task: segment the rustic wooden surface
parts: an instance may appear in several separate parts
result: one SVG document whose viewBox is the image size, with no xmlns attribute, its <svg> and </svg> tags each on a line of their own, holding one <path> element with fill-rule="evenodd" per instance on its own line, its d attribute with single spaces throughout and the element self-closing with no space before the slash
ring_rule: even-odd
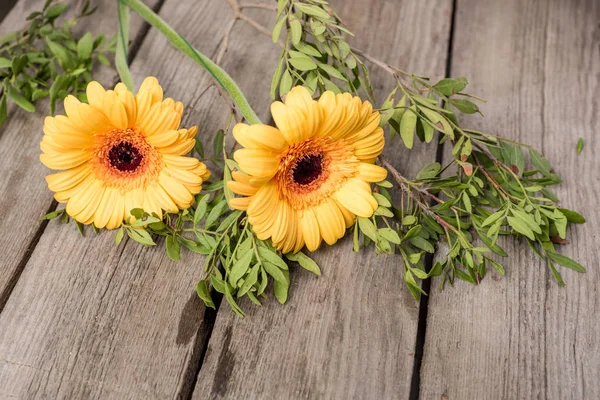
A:
<svg viewBox="0 0 600 400">
<path fill-rule="evenodd" d="M 452 75 L 469 77 L 474 94 L 490 99 L 483 109 L 487 117 L 471 119 L 476 126 L 529 143 L 542 150 L 565 181 L 555 191 L 566 207 L 578 210 L 587 218 L 587 224 L 573 226 L 568 237 L 572 244 L 561 247 L 561 252 L 578 260 L 588 268 L 585 276 L 561 267 L 566 287 L 558 287 L 546 265 L 532 256 L 526 243 L 511 239 L 501 242 L 511 257 L 505 262 L 506 276 L 502 278 L 494 272 L 477 287 L 460 282 L 454 290 L 433 291 L 429 304 L 425 353 L 421 375 L 421 394 L 423 399 L 440 399 L 444 394 L 450 399 L 600 399 L 600 326 L 599 221 L 596 202 L 600 195 L 600 182 L 598 152 L 600 73 L 600 4 L 596 1 L 541 1 L 537 2 L 481 0 L 458 0 L 452 68 Z M 577 155 L 576 144 L 578 137 L 584 137 L 585 146 L 582 154 Z"/>
<path fill-rule="evenodd" d="M 409 398 L 413 368 L 419 306 L 402 286 L 402 272 L 395 257 L 375 257 L 375 252 L 352 253 L 352 237 L 348 237 L 337 246 L 319 251 L 314 258 L 323 268 L 323 276 L 319 278 L 297 267 L 294 271 L 289 304 L 282 306 L 273 298 L 260 308 L 253 307 L 250 302 L 243 303 L 249 315 L 243 320 L 228 312 L 219 312 L 194 394 L 194 399 L 217 398 L 271 398 L 275 399 L 312 398 Z M 440 77 L 444 75 L 445 59 L 431 60 L 426 54 L 445 54 L 448 43 L 451 2 L 444 0 L 418 5 L 414 2 L 406 2 L 399 23 L 395 12 L 396 5 L 383 1 L 366 2 L 355 0 L 332 2 L 341 16 L 356 33 L 354 46 L 377 57 L 384 57 L 391 63 L 405 63 L 408 68 Z M 386 156 L 408 174 L 416 174 L 435 154 L 435 146 L 421 146 L 411 158 L 403 147 L 397 145 Z M 373 68 L 378 95 L 385 96 L 392 89 L 393 81 Z M 414 20 L 429 20 L 413 31 L 402 28 Z M 389 39 L 382 40 L 381 31 L 385 32 Z"/>
<path fill-rule="evenodd" d="M 589 267 L 586 276 L 564 270 L 565 288 L 558 288 L 543 264 L 532 258 L 525 244 L 510 240 L 502 243 L 512 254 L 505 278 L 491 273 L 478 288 L 462 284 L 439 293 L 435 280 L 427 308 L 414 302 L 402 284 L 402 272 L 395 257 L 378 257 L 369 252 L 353 254 L 349 240 L 314 254 L 324 270 L 321 279 L 296 268 L 289 303 L 283 307 L 271 298 L 260 308 L 244 303 L 248 318 L 235 317 L 225 302 L 216 313 L 206 311 L 193 292 L 202 264 L 200 256 L 186 252 L 179 263 L 169 261 L 161 248 L 145 248 L 128 241 L 114 247 L 112 233 L 81 238 L 73 226 L 38 222 L 39 217 L 55 206 L 43 178 L 47 171 L 38 161 L 44 105 L 33 115 L 12 108 L 8 123 L 0 130 L 0 206 L 3 211 L 0 228 L 0 398 L 274 398 L 388 398 L 459 399 L 600 398 L 600 355 L 598 289 L 598 220 L 594 204 L 600 193 L 598 152 L 600 60 L 600 6 L 596 1 L 438 0 L 429 2 L 336 0 L 333 5 L 356 35 L 353 45 L 389 63 L 438 78 L 444 76 L 448 60 L 452 76 L 468 76 L 474 93 L 492 100 L 483 108 L 487 117 L 471 120 L 476 127 L 529 142 L 545 153 L 566 180 L 556 191 L 567 206 L 582 211 L 589 223 L 574 228 L 564 251 Z M 186 103 L 184 126 L 197 124 L 206 143 L 226 123 L 227 109 L 207 74 L 167 44 L 159 34 L 134 19 L 132 34 L 137 51 L 130 68 L 137 84 L 147 75 L 157 76 L 168 95 Z M 269 39 L 238 20 L 221 64 L 238 82 L 263 120 L 269 121 L 269 82 L 279 52 Z M 190 42 L 214 58 L 232 14 L 225 0 L 156 0 L 149 3 Z M 409 153 L 397 146 L 386 155 L 408 176 L 415 173 L 435 156 L 435 146 L 423 146 Z M 20 27 L 25 16 L 42 5 L 43 0 L 19 0 L 0 25 L 0 34 Z M 99 11 L 86 27 L 95 32 L 115 33 L 115 1 L 101 0 Z M 392 82 L 373 66 L 372 75 L 377 93 L 384 94 Z M 270 29 L 273 16 L 267 10 L 245 10 Z M 117 80 L 113 70 L 101 69 L 97 77 L 107 87 Z M 574 149 L 579 136 L 587 143 L 581 156 Z"/>
</svg>

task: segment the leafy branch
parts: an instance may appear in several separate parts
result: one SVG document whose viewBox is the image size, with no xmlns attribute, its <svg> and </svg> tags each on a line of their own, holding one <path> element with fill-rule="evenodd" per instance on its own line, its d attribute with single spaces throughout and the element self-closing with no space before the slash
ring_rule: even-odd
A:
<svg viewBox="0 0 600 400">
<path fill-rule="evenodd" d="M 104 64 L 109 64 L 106 54 L 114 51 L 115 39 L 108 41 L 102 34 L 95 37 L 89 32 L 78 38 L 71 29 L 83 18 L 92 15 L 97 7 L 91 7 L 89 0 L 85 1 L 79 11 L 74 17 L 59 24 L 58 20 L 68 12 L 68 4 L 47 0 L 42 10 L 30 13 L 26 18 L 27 22 L 23 30 L 13 32 L 0 37 L 0 79 L 3 91 L 0 97 L 0 127 L 7 119 L 7 99 L 28 112 L 34 112 L 36 102 L 49 96 L 50 102 L 50 113 L 54 114 L 56 101 L 72 94 L 85 101 L 85 88 L 88 82 L 92 80 L 92 70 L 96 60 Z"/>
</svg>

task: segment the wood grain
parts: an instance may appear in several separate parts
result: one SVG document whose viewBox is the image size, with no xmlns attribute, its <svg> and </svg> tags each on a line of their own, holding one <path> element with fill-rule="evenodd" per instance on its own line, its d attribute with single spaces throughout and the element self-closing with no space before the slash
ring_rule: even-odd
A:
<svg viewBox="0 0 600 400">
<path fill-rule="evenodd" d="M 173 398 L 184 395 L 190 389 L 189 366 L 197 363 L 205 329 L 202 324 L 204 309 L 194 290 L 202 270 L 202 257 L 186 252 L 180 262 L 175 263 L 166 258 L 162 242 L 155 248 L 144 248 L 131 240 L 114 247 L 112 232 L 81 238 L 74 228 L 51 221 L 42 235 L 0 317 L 0 397 L 35 398 Z M 203 137 L 208 140 L 226 122 L 227 106 L 220 98 L 207 73 L 172 47 L 156 31 L 150 31 L 130 69 L 138 85 L 147 74 L 157 76 L 167 94 L 187 104 L 183 126 L 198 124 Z M 215 54 L 231 14 L 226 2 L 172 1 L 164 3 L 161 14 L 193 44 L 208 54 Z M 258 68 L 262 61 L 271 65 L 274 61 L 264 57 L 249 61 L 226 57 L 224 65 L 248 92 L 252 101 L 263 98 L 259 110 L 266 111 L 268 94 L 258 90 L 268 86 L 269 78 L 261 79 L 247 73 L 246 67 Z M 44 170 L 30 175 L 31 184 L 42 191 Z M 27 193 L 19 193 L 21 203 Z"/>
<path fill-rule="evenodd" d="M 579 211 L 589 219 L 584 226 L 573 226 L 568 237 L 572 244 L 561 247 L 561 252 L 578 260 L 587 267 L 587 275 L 561 268 L 567 287 L 559 288 L 545 264 L 532 256 L 526 243 L 516 240 L 506 240 L 501 243 L 511 257 L 504 262 L 507 272 L 504 279 L 493 272 L 477 288 L 462 282 L 442 292 L 434 291 L 430 298 L 424 361 L 421 373 L 421 398 L 426 399 L 534 399 L 565 399 L 600 398 L 600 328 L 598 295 L 599 223 L 596 200 L 600 195 L 600 178 L 597 154 L 600 149 L 596 134 L 600 128 L 598 99 L 600 79 L 600 5 L 594 1 L 564 1 L 528 2 L 513 0 L 504 2 L 459 0 L 452 64 L 452 76 L 468 76 L 471 83 L 471 92 L 490 100 L 483 109 L 487 117 L 471 120 L 476 127 L 529 143 L 542 150 L 565 181 L 555 191 L 565 206 Z M 579 136 L 586 140 L 582 155 L 577 155 L 576 144 Z"/>
<path fill-rule="evenodd" d="M 414 359 L 418 305 L 403 286 L 402 270 L 397 257 L 376 257 L 373 251 L 352 253 L 352 240 L 349 236 L 334 247 L 325 247 L 312 255 L 322 268 L 323 276 L 318 278 L 298 268 L 293 270 L 289 301 L 282 307 L 274 298 L 266 299 L 261 309 L 246 301 L 243 306 L 249 315 L 242 320 L 231 312 L 225 302 L 221 306 L 194 394 L 194 399 L 237 398 L 259 399 L 340 398 L 408 398 Z M 356 1 L 334 2 L 333 6 L 356 34 L 355 46 L 373 55 L 406 68 L 439 77 L 443 76 L 452 2 L 366 2 Z M 413 175 L 423 166 L 435 158 L 435 145 L 420 147 L 409 154 L 398 141 L 386 155 L 408 176 Z M 390 78 L 374 67 L 372 76 L 378 96 L 386 95 L 393 83 Z M 250 28 L 241 26 L 236 28 L 250 35 Z M 423 21 L 417 27 L 412 21 Z M 408 24 L 415 29 L 404 29 Z"/>
<path fill-rule="evenodd" d="M 47 187 L 44 176 L 50 172 L 39 160 L 40 151 L 39 144 L 42 138 L 44 117 L 49 111 L 49 101 L 39 101 L 36 113 L 28 113 L 9 102 L 8 120 L 0 131 L 0 190 L 3 194 L 0 198 L 0 207 L 3 211 L 3 215 L 0 219 L 0 232 L 9 233 L 0 235 L 0 251 L 4 256 L 0 264 L 0 311 L 4 305 L 39 237 L 47 224 L 38 220 L 54 207 L 52 194 Z M 95 34 L 102 33 L 110 37 L 116 33 L 115 15 L 117 11 L 115 1 L 106 0 L 96 3 L 100 7 L 92 17 L 82 20 L 76 28 L 80 30 L 89 30 Z M 19 1 L 0 25 L 0 33 L 6 33 L 21 29 L 25 24 L 25 18 L 31 12 L 42 9 L 45 0 Z M 94 71 L 94 78 L 104 84 L 113 85 L 117 78 L 114 69 L 99 65 Z M 142 21 L 134 16 L 131 21 L 130 32 L 132 40 L 142 28 Z M 159 0 L 152 0 L 149 4 L 154 6 Z M 74 0 L 70 2 L 72 7 L 78 2 Z M 57 102 L 58 112 L 62 105 Z"/>
</svg>

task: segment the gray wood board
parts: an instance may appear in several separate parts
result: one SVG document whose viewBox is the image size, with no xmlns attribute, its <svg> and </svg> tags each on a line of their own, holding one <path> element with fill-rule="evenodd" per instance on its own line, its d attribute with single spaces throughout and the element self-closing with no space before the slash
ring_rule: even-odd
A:
<svg viewBox="0 0 600 400">
<path fill-rule="evenodd" d="M 352 238 L 348 237 L 334 247 L 324 247 L 312 255 L 322 268 L 323 276 L 318 278 L 298 268 L 292 271 L 292 283 L 288 303 L 282 306 L 272 297 L 264 301 L 263 307 L 259 308 L 248 302 L 242 303 L 247 315 L 243 320 L 232 314 L 225 300 L 221 306 L 194 393 L 195 399 L 216 398 L 280 399 L 315 398 L 408 398 L 413 367 L 418 314 L 418 306 L 404 286 L 402 268 L 398 256 L 376 257 L 374 251 L 352 252 Z M 438 78 L 444 75 L 452 3 L 450 1 L 393 3 L 384 1 L 367 2 L 357 0 L 332 2 L 335 10 L 356 34 L 353 45 L 387 62 L 421 74 L 430 74 Z M 420 146 L 409 153 L 398 139 L 385 155 L 408 176 L 414 176 L 418 170 L 435 159 L 436 145 Z M 393 86 L 391 77 L 372 67 L 374 87 L 381 101 Z M 251 34 L 251 28 L 239 25 L 238 30 Z M 254 74 L 260 70 L 249 70 Z"/>
<path fill-rule="evenodd" d="M 421 398 L 426 399 L 531 399 L 600 399 L 600 328 L 598 294 L 599 222 L 596 203 L 600 195 L 597 133 L 599 129 L 600 29 L 600 4 L 595 1 L 482 1 L 458 0 L 451 75 L 468 77 L 471 83 L 469 91 L 490 101 L 482 107 L 486 117 L 470 119 L 474 127 L 531 144 L 544 153 L 565 181 L 553 191 L 563 200 L 562 206 L 580 211 L 589 221 L 584 225 L 572 226 L 568 234 L 570 244 L 560 247 L 559 251 L 581 262 L 588 270 L 585 275 L 560 267 L 567 287 L 559 288 L 546 265 L 533 255 L 524 241 L 510 239 L 500 242 L 510 257 L 502 260 L 506 268 L 506 277 L 500 277 L 493 269 L 477 288 L 462 281 L 440 293 L 435 280 L 430 298 L 423 366 L 421 373 Z M 576 144 L 579 137 L 584 137 L 585 147 L 581 155 L 577 155 Z"/>
<path fill-rule="evenodd" d="M 197 363 L 205 329 L 202 323 L 205 309 L 195 293 L 195 284 L 201 275 L 203 260 L 201 256 L 186 251 L 178 263 L 171 262 L 164 253 L 164 242 L 159 241 L 157 248 L 147 248 L 127 239 L 118 248 L 113 244 L 114 233 L 106 232 L 97 237 L 90 231 L 87 238 L 81 238 L 74 227 L 50 222 L 42 235 L 0 317 L 0 397 L 41 398 L 170 398 L 187 393 L 191 381 L 189 371 Z M 207 73 L 172 47 L 158 32 L 151 30 L 130 69 L 138 85 L 146 75 L 158 76 L 166 95 L 185 102 L 186 108 L 183 126 L 197 124 L 207 144 L 218 129 L 226 123 L 228 111 Z M 161 14 L 193 44 L 211 56 L 215 53 L 224 34 L 225 23 L 231 15 L 226 2 L 170 0 L 163 5 Z M 248 75 L 246 68 L 250 63 L 256 70 L 262 61 L 273 63 L 275 59 L 240 60 L 226 55 L 223 64 L 256 101 L 261 95 L 260 89 L 268 87 L 269 79 Z M 37 167 L 28 174 L 32 183 L 40 193 L 47 191 L 43 177 L 47 171 Z M 37 144 L 23 143 L 31 152 L 31 164 L 38 164 Z M 231 48 L 240 48 L 253 41 L 253 33 L 241 38 L 231 38 L 241 42 Z M 268 93 L 264 93 L 258 109 L 266 112 Z M 22 204 L 29 194 L 15 190 Z M 41 121 L 35 130 L 41 129 Z"/>
<path fill-rule="evenodd" d="M 24 266 L 46 225 L 39 219 L 54 207 L 52 193 L 48 190 L 44 176 L 52 172 L 38 161 L 41 151 L 39 147 L 43 134 L 44 117 L 49 113 L 49 101 L 39 101 L 36 113 L 28 113 L 9 102 L 8 119 L 0 131 L 0 193 L 0 208 L 4 212 L 0 222 L 0 252 L 3 256 L 0 266 L 0 310 L 2 309 Z M 109 38 L 116 33 L 116 2 L 109 0 L 97 1 L 98 9 L 92 16 L 82 20 L 75 28 L 80 31 L 89 30 L 96 35 L 102 33 Z M 31 12 L 41 10 L 45 1 L 19 1 L 0 25 L 0 32 L 6 33 L 22 28 L 25 24 L 25 18 Z M 114 69 L 99 65 L 94 71 L 94 78 L 106 85 L 113 85 L 117 77 Z M 134 15 L 129 29 L 132 39 L 142 30 L 142 20 Z M 57 103 L 57 111 L 61 111 L 62 104 Z M 158 0 L 152 0 L 149 5 L 156 4 Z M 72 7 L 77 1 L 70 1 Z"/>
</svg>

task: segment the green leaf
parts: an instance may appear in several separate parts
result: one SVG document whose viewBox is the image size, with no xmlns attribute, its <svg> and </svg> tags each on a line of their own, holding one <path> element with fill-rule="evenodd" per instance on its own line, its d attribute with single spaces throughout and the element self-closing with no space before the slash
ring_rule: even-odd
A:
<svg viewBox="0 0 600 400">
<path fill-rule="evenodd" d="M 180 244 L 176 237 L 172 235 L 166 237 L 166 242 L 165 240 L 167 254 L 170 259 L 174 261 L 176 261 L 180 259 L 180 253 L 181 249 Z"/>
<path fill-rule="evenodd" d="M 255 264 L 250 270 L 250 271 L 244 280 L 242 284 L 237 293 L 237 297 L 240 298 L 245 294 L 254 286 L 258 279 L 258 274 L 260 270 L 260 264 Z"/>
<path fill-rule="evenodd" d="M 468 82 L 466 78 L 462 77 L 456 79 L 450 78 L 445 78 L 436 83 L 433 87 L 446 96 L 450 96 L 457 93 L 461 91 L 467 86 Z"/>
<path fill-rule="evenodd" d="M 233 287 L 236 285 L 238 280 L 244 276 L 248 270 L 254 254 L 252 251 L 248 251 L 241 255 L 241 256 L 231 267 L 229 275 L 229 280 Z"/>
<path fill-rule="evenodd" d="M 207 285 L 206 280 L 200 280 L 197 285 L 196 288 L 197 293 L 199 297 L 204 303 L 206 307 L 210 307 L 211 308 L 216 309 L 216 307 L 209 293 Z"/>
<path fill-rule="evenodd" d="M 386 197 L 379 193 L 375 192 L 372 193 L 373 197 L 377 200 L 377 202 L 380 206 L 388 208 L 391 207 L 391 203 L 390 202 Z"/>
<path fill-rule="evenodd" d="M 401 120 L 400 125 L 400 135 L 404 143 L 407 148 L 412 149 L 414 142 L 414 131 L 416 127 L 417 119 L 416 108 L 413 104 L 404 114 Z"/>
<path fill-rule="evenodd" d="M 0 127 L 4 124 L 7 118 L 7 106 L 6 97 L 5 93 L 3 93 L 0 100 Z"/>
<path fill-rule="evenodd" d="M 433 179 L 437 176 L 441 169 L 441 165 L 437 162 L 434 162 L 427 165 L 417 174 L 416 179 L 419 180 Z"/>
<path fill-rule="evenodd" d="M 376 243 L 377 240 L 377 229 L 373 223 L 369 218 L 358 217 L 358 224 L 360 229 L 363 233 L 366 236 Z"/>
<path fill-rule="evenodd" d="M 417 221 L 416 217 L 412 215 L 406 215 L 402 220 L 402 225 L 409 226 L 415 224 Z"/>
<path fill-rule="evenodd" d="M 44 14 L 46 18 L 50 19 L 54 19 L 61 15 L 67 9 L 68 5 L 64 3 L 59 3 L 47 9 Z"/>
<path fill-rule="evenodd" d="M 12 61 L 9 59 L 4 57 L 0 57 L 0 68 L 11 68 L 12 66 Z"/>
<path fill-rule="evenodd" d="M 298 57 L 289 59 L 289 63 L 295 68 L 301 71 L 306 71 L 313 70 L 317 68 L 317 64 L 311 59 L 306 56 L 306 58 Z"/>
<path fill-rule="evenodd" d="M 298 2 L 295 2 L 294 5 L 298 10 L 306 14 L 317 18 L 323 20 L 327 20 L 331 17 L 326 11 L 319 7 Z"/>
<path fill-rule="evenodd" d="M 516 231 L 524 235 L 530 239 L 535 241 L 535 236 L 533 232 L 529 227 L 524 221 L 520 219 L 515 217 L 509 216 L 507 220 L 510 226 Z"/>
<path fill-rule="evenodd" d="M 121 226 L 117 231 L 115 237 L 115 244 L 118 246 L 121 242 L 124 236 L 124 228 Z"/>
<path fill-rule="evenodd" d="M 290 72 L 286 69 L 283 74 L 281 80 L 279 91 L 281 97 L 282 97 L 290 91 L 292 87 L 293 81 Z"/>
<path fill-rule="evenodd" d="M 289 281 L 284 272 L 288 272 L 283 270 L 282 270 L 275 265 L 269 262 L 264 261 L 266 262 L 262 262 L 262 265 L 267 273 L 275 279 L 275 280 L 280 282 L 284 284 L 288 284 L 289 286 Z"/>
<path fill-rule="evenodd" d="M 416 225 L 406 232 L 406 234 L 402 237 L 402 241 L 406 241 L 416 236 L 421 232 L 422 228 L 422 226 L 420 225 Z"/>
<path fill-rule="evenodd" d="M 444 133 L 453 139 L 454 137 L 453 129 L 446 119 L 440 114 L 428 108 L 424 107 L 419 107 L 419 111 L 420 111 L 426 116 L 426 120 L 433 124 L 436 129 Z"/>
<path fill-rule="evenodd" d="M 92 53 L 93 47 L 93 38 L 91 33 L 87 32 L 77 43 L 77 53 L 79 60 L 86 60 L 90 58 Z"/>
<path fill-rule="evenodd" d="M 433 246 L 430 242 L 423 238 L 419 236 L 417 236 L 410 239 L 410 243 L 416 247 L 429 253 L 434 253 L 435 250 Z"/>
<path fill-rule="evenodd" d="M 275 279 L 273 289 L 274 287 L 274 294 L 280 304 L 284 304 L 287 301 L 289 288 L 289 283 L 286 283 L 281 281 L 276 280 Z M 283 271 L 287 278 L 288 282 L 289 282 L 289 272 L 287 271 Z"/>
<path fill-rule="evenodd" d="M 301 24 L 296 17 L 292 16 L 289 17 L 289 22 L 292 39 L 292 43 L 293 45 L 297 45 L 300 41 L 302 36 L 302 26 Z"/>
<path fill-rule="evenodd" d="M 46 42 L 50 50 L 54 55 L 58 59 L 59 63 L 63 69 L 67 69 L 70 64 L 70 59 L 68 51 L 62 46 L 46 37 Z"/>
<path fill-rule="evenodd" d="M 294 46 L 297 50 L 301 52 L 310 56 L 319 57 L 323 56 L 322 55 L 319 51 L 319 50 L 312 46 L 308 44 L 301 42 Z"/>
<path fill-rule="evenodd" d="M 479 109 L 477 105 L 471 101 L 467 99 L 451 99 L 451 104 L 457 108 L 457 109 L 466 114 L 473 114 L 479 111 Z"/>
<path fill-rule="evenodd" d="M 550 259 L 563 266 L 574 270 L 578 272 L 585 273 L 586 269 L 582 265 L 577 262 L 566 256 L 555 253 L 549 252 L 548 251 L 547 255 Z"/>
<path fill-rule="evenodd" d="M 280 38 L 281 31 L 287 19 L 287 16 L 283 16 L 285 17 L 280 18 L 275 25 L 272 32 L 272 39 L 273 43 L 277 43 L 279 40 L 279 36 Z"/>
<path fill-rule="evenodd" d="M 504 216 L 504 211 L 502 210 L 500 210 L 492 214 L 485 219 L 481 225 L 483 227 L 490 225 L 495 222 L 499 219 Z"/>
<path fill-rule="evenodd" d="M 219 218 L 228 207 L 227 200 L 223 200 L 217 204 L 210 212 L 207 218 L 206 217 L 205 228 L 206 230 L 215 224 Z"/>
<path fill-rule="evenodd" d="M 586 222 L 585 218 L 575 211 L 564 208 L 558 208 L 558 209 L 567 219 L 568 223 L 582 224 Z"/>
<path fill-rule="evenodd" d="M 313 273 L 318 276 L 321 276 L 321 272 L 319 267 L 317 263 L 308 256 L 301 252 L 295 254 L 291 253 L 288 253 L 284 256 L 290 260 L 299 263 L 301 267 Z"/>
<path fill-rule="evenodd" d="M 279 268 L 285 270 L 289 269 L 284 260 L 276 253 L 265 247 L 258 247 L 258 253 L 261 258 L 261 260 L 266 261 L 277 266 Z"/>
<path fill-rule="evenodd" d="M 529 149 L 529 153 L 532 164 L 545 176 L 553 175 L 551 174 L 552 167 L 548 160 L 539 153 L 533 149 Z"/>
<path fill-rule="evenodd" d="M 154 246 L 155 244 L 150 235 L 146 230 L 138 228 L 139 229 L 131 228 L 127 228 L 127 233 L 130 238 L 141 244 L 148 246 Z"/>
<path fill-rule="evenodd" d="M 397 232 L 394 230 L 390 228 L 383 228 L 378 230 L 379 235 L 390 242 L 396 244 L 400 244 L 401 240 Z"/>
<path fill-rule="evenodd" d="M 8 95 L 13 102 L 20 107 L 26 111 L 31 112 L 35 112 L 35 106 L 21 94 L 12 86 L 8 86 Z"/>
<path fill-rule="evenodd" d="M 342 73 L 332 66 L 327 64 L 321 63 L 318 64 L 318 65 L 320 69 L 324 71 L 331 77 L 333 77 L 344 81 L 346 80 Z"/>
<path fill-rule="evenodd" d="M 579 138 L 578 142 L 577 143 L 577 151 L 579 155 L 582 151 L 584 147 L 584 142 L 582 138 Z"/>
<path fill-rule="evenodd" d="M 194 226 L 196 226 L 204 216 L 205 215 L 207 210 L 207 206 L 210 196 L 211 195 L 207 194 L 202 196 L 200 200 L 198 202 L 195 211 L 193 219 Z"/>
</svg>

